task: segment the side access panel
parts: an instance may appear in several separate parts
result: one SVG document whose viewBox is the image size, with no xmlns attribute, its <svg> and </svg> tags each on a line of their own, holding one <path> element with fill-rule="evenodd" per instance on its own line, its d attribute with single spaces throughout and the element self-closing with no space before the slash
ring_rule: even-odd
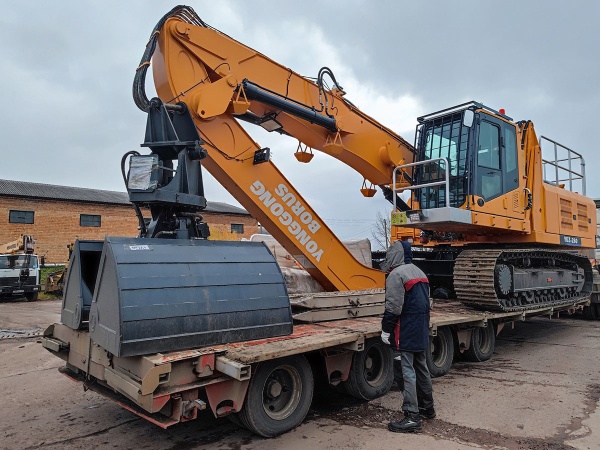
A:
<svg viewBox="0 0 600 450">
<path fill-rule="evenodd" d="M 107 237 L 104 243 L 90 314 L 90 333 L 92 340 L 116 356 L 131 356 L 180 350 L 292 334 L 292 321 L 290 303 L 281 271 L 273 256 L 264 244 L 248 242 L 166 239 L 142 239 Z"/>
</svg>

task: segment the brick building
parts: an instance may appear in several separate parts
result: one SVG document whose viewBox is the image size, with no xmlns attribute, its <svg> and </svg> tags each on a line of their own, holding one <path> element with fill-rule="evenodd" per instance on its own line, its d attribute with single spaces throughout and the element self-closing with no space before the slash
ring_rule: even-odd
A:
<svg viewBox="0 0 600 450">
<path fill-rule="evenodd" d="M 101 190 L 5 180 L 0 180 L 0 243 L 5 243 L 16 239 L 22 233 L 32 235 L 36 241 L 35 253 L 44 257 L 48 263 L 64 263 L 68 258 L 67 245 L 77 239 L 103 239 L 105 235 L 136 237 L 138 222 L 127 193 Z M 248 238 L 259 231 L 257 221 L 244 209 L 220 202 L 207 202 L 207 207 L 201 214 L 210 227 L 212 238 L 221 239 L 235 239 Z"/>
</svg>

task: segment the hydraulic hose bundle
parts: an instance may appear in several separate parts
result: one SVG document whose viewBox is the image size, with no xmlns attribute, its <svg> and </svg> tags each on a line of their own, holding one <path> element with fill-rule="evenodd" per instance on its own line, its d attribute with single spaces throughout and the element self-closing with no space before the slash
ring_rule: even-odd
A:
<svg viewBox="0 0 600 450">
<path fill-rule="evenodd" d="M 200 18 L 192 8 L 184 5 L 180 5 L 175 7 L 169 12 L 162 17 L 153 29 L 139 65 L 136 70 L 133 85 L 133 96 L 136 106 L 144 112 L 148 112 L 150 103 L 145 92 L 145 83 L 147 70 L 150 65 L 150 60 L 155 50 L 158 37 L 161 29 L 166 21 L 172 17 L 177 17 L 184 21 L 193 25 L 208 27 Z"/>
</svg>

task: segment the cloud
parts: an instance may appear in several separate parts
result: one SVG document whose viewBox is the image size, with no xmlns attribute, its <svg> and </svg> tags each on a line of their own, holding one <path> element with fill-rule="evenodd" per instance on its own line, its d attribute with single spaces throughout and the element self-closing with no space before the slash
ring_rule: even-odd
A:
<svg viewBox="0 0 600 450">
<path fill-rule="evenodd" d="M 499 7 L 496 3 L 467 0 L 458 3 L 439 0 L 423 2 L 349 0 L 342 3 L 307 0 L 300 2 L 245 1 L 194 2 L 193 7 L 205 21 L 245 44 L 304 75 L 314 77 L 323 65 L 331 68 L 350 99 L 365 112 L 412 143 L 416 117 L 472 99 L 506 110 L 512 118 L 533 120 L 537 130 L 585 155 L 588 175 L 600 171 L 599 162 L 593 158 L 595 119 L 600 99 L 600 64 L 597 57 L 600 32 L 595 22 L 600 13 L 600 2 L 583 0 L 575 6 L 562 2 L 534 0 L 527 2 L 508 0 Z M 126 2 L 62 1 L 60 7 L 51 2 L 36 2 L 27 8 L 17 1 L 0 4 L 0 52 L 2 59 L 0 86 L 1 178 L 123 191 L 119 165 L 122 153 L 138 148 L 144 134 L 145 116 L 134 105 L 130 95 L 133 75 L 153 26 L 173 5 L 136 0 Z M 376 211 L 390 209 L 380 194 L 367 200 L 358 193 L 363 177 L 327 155 L 317 154 L 309 165 L 299 164 L 293 156 L 297 141 L 254 128 L 250 131 L 259 144 L 272 147 L 275 163 L 341 238 L 362 232 L 362 221 L 375 219 Z M 207 199 L 235 203 L 230 195 L 210 177 L 205 177 Z M 588 195 L 600 198 L 600 177 L 588 177 Z M 148 93 L 152 92 L 152 79 L 148 79 Z"/>
</svg>

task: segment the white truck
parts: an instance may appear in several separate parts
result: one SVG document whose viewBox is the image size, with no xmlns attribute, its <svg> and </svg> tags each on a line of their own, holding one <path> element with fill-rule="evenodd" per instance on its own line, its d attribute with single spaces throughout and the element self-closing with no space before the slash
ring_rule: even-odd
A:
<svg viewBox="0 0 600 450">
<path fill-rule="evenodd" d="M 40 281 L 40 272 L 37 254 L 33 254 L 35 242 L 31 236 L 27 235 L 21 235 L 19 239 L 0 246 L 0 298 L 15 297 L 24 297 L 29 301 L 33 301 L 37 300 L 39 291 L 41 290 Z"/>
</svg>

